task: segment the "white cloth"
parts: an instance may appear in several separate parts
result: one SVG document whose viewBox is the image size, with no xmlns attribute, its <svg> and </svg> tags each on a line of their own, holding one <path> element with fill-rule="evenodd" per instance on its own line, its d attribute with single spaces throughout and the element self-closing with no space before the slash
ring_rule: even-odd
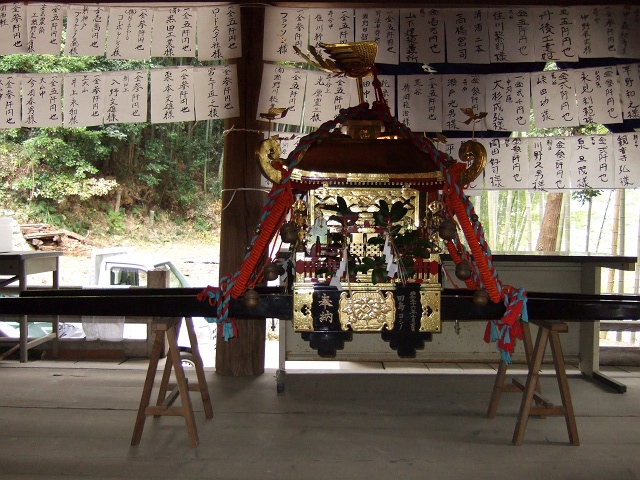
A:
<svg viewBox="0 0 640 480">
<path fill-rule="evenodd" d="M 87 341 L 104 340 L 102 341 L 117 342 L 122 341 L 124 337 L 124 330 L 125 316 L 82 316 L 82 325 Z"/>
<path fill-rule="evenodd" d="M 125 316 L 82 316 L 82 327 L 84 331 L 86 340 L 91 341 L 100 340 L 112 342 L 118 342 L 123 340 L 124 336 L 124 330 Z M 96 288 L 94 287 L 84 287 L 87 288 Z"/>
</svg>

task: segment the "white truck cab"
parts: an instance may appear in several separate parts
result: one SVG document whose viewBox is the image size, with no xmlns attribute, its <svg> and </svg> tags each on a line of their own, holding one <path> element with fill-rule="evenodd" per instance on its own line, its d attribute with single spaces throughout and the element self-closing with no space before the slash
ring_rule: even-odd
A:
<svg viewBox="0 0 640 480">
<path fill-rule="evenodd" d="M 169 271 L 169 288 L 186 288 L 190 287 L 186 278 L 170 260 L 159 255 L 136 253 L 134 248 L 122 247 L 113 247 L 92 251 L 91 266 L 89 276 L 89 285 L 101 288 L 147 287 L 147 271 L 160 269 Z M 204 356 L 203 347 L 207 350 L 212 350 L 215 346 L 217 328 L 202 317 L 193 317 L 194 326 L 201 352 Z M 183 362 L 187 366 L 191 364 L 191 350 L 186 328 L 183 321 L 178 340 Z M 206 366 L 208 362 L 203 357 Z"/>
<path fill-rule="evenodd" d="M 186 278 L 170 260 L 159 255 L 144 254 L 136 253 L 134 249 L 123 247 L 116 247 L 96 250 L 92 254 L 89 284 L 103 288 L 123 286 L 147 287 L 147 272 L 151 270 L 166 270 L 170 272 L 170 288 L 188 288 L 189 284 Z"/>
</svg>

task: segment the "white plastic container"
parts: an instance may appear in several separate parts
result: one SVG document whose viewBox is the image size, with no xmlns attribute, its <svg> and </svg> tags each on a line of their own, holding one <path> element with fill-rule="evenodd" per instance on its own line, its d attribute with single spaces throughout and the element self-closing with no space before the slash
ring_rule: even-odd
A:
<svg viewBox="0 0 640 480">
<path fill-rule="evenodd" d="M 11 252 L 13 249 L 12 220 L 13 219 L 6 217 L 2 217 L 0 220 L 0 252 Z"/>
</svg>

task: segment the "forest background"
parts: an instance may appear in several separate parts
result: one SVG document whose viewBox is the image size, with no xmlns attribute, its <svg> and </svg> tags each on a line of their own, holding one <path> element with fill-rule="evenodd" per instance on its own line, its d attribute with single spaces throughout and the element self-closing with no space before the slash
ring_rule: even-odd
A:
<svg viewBox="0 0 640 480">
<path fill-rule="evenodd" d="M 115 124 L 84 128 L 24 128 L 0 130 L 0 215 L 12 214 L 20 224 L 44 223 L 71 231 L 87 238 L 93 246 L 133 245 L 158 252 L 165 248 L 175 254 L 175 245 L 190 246 L 190 255 L 218 256 L 220 206 L 224 134 L 222 121 Z M 640 199 L 636 190 L 578 191 L 568 194 L 525 191 L 486 191 L 472 199 L 493 252 L 551 250 L 631 255 L 637 255 L 640 243 Z M 148 61 L 124 61 L 101 58 L 36 55 L 9 55 L 0 57 L 0 73 L 57 73 L 144 69 L 171 66 L 184 59 L 159 58 Z M 603 291 L 638 293 L 638 275 L 634 272 L 612 273 L 604 276 Z M 608 133 L 603 126 L 591 126 L 573 131 L 533 130 L 528 135 L 535 136 Z"/>
</svg>

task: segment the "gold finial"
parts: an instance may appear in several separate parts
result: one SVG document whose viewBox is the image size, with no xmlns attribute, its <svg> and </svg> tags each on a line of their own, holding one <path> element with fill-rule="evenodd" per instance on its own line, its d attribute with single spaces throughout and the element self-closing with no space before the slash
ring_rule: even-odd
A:
<svg viewBox="0 0 640 480">
<path fill-rule="evenodd" d="M 309 46 L 309 54 L 304 53 L 295 45 L 294 50 L 308 62 L 317 68 L 328 73 L 333 73 L 337 75 L 342 75 L 356 79 L 357 83 L 359 99 L 360 103 L 364 102 L 364 94 L 362 84 L 362 78 L 371 75 L 378 48 L 377 42 L 366 41 L 361 42 L 354 42 L 330 44 L 320 43 L 319 45 L 327 54 L 331 58 L 327 59 L 323 58 L 313 46 Z"/>
</svg>

